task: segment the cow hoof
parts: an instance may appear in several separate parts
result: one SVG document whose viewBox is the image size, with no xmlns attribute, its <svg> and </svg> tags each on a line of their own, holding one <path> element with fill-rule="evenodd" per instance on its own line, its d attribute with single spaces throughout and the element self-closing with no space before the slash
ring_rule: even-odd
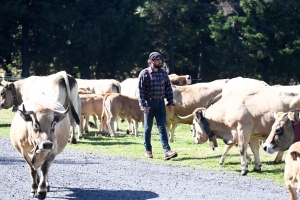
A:
<svg viewBox="0 0 300 200">
<path fill-rule="evenodd" d="M 126 134 L 130 134 L 130 132 L 127 128 L 126 133 Z"/>
<path fill-rule="evenodd" d="M 82 140 L 84 138 L 81 136 L 77 139 Z"/>
<path fill-rule="evenodd" d="M 242 170 L 241 173 L 242 177 L 243 176 L 247 175 L 248 171 L 249 170 Z"/>
<path fill-rule="evenodd" d="M 283 161 L 281 160 L 277 161 L 273 161 L 273 165 L 276 165 L 281 163 Z"/>
<path fill-rule="evenodd" d="M 36 198 L 41 199 L 45 199 L 46 197 L 46 192 L 38 192 Z"/>
<path fill-rule="evenodd" d="M 261 172 L 261 166 L 263 165 L 259 165 L 259 166 L 256 170 L 255 166 L 253 170 L 255 172 Z"/>
<path fill-rule="evenodd" d="M 71 144 L 76 144 L 77 142 L 75 138 L 71 138 L 70 141 Z"/>
<path fill-rule="evenodd" d="M 31 192 L 30 193 L 30 197 L 33 198 L 34 198 L 36 193 L 37 192 L 33 191 Z"/>
<path fill-rule="evenodd" d="M 50 186 L 47 186 L 47 192 L 51 191 L 50 190 Z"/>
<path fill-rule="evenodd" d="M 89 133 L 89 130 L 85 130 L 85 133 Z"/>
</svg>

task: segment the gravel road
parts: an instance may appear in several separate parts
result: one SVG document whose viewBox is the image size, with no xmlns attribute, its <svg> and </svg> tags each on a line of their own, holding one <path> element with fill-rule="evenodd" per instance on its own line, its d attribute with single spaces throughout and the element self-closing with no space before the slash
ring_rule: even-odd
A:
<svg viewBox="0 0 300 200">
<path fill-rule="evenodd" d="M 98 200 L 143 200 L 147 199 L 172 200 L 203 200 L 284 200 L 288 199 L 288 193 L 283 185 L 278 186 L 267 180 L 257 180 L 250 177 L 234 174 L 214 172 L 208 170 L 196 169 L 185 167 L 178 167 L 161 164 L 153 164 L 134 159 L 119 157 L 112 157 L 88 153 L 65 149 L 56 159 L 50 169 L 50 173 L 49 180 L 51 188 L 47 195 L 46 199 L 55 200 L 67 199 Z M 27 165 L 22 157 L 12 146 L 9 139 L 0 137 L 0 200 L 23 199 L 32 199 L 29 197 L 30 187 L 30 177 Z"/>
</svg>

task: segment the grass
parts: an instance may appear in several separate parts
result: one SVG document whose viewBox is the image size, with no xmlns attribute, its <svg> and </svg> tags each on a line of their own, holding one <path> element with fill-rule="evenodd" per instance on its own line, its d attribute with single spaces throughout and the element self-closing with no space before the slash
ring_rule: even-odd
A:
<svg viewBox="0 0 300 200">
<path fill-rule="evenodd" d="M 95 136 L 98 130 L 90 128 L 90 133 L 84 133 L 84 139 L 76 142 L 78 144 L 68 144 L 66 148 L 106 155 L 128 157 L 142 160 L 146 162 L 157 163 L 161 163 L 170 165 L 185 166 L 197 169 L 201 168 L 216 171 L 220 171 L 226 173 L 234 173 L 239 175 L 241 170 L 240 163 L 240 156 L 237 147 L 232 147 L 222 165 L 217 164 L 220 158 L 224 147 L 223 141 L 218 139 L 218 146 L 214 151 L 209 147 L 208 143 L 199 145 L 195 144 L 191 134 L 189 125 L 180 124 L 176 128 L 174 142 L 170 144 L 171 148 L 178 153 L 179 157 L 166 161 L 163 160 L 164 156 L 156 127 L 154 125 L 152 133 L 153 159 L 148 159 L 144 158 L 144 150 L 142 133 L 143 128 L 139 126 L 139 136 L 128 135 L 124 132 L 128 124 L 119 122 L 120 131 L 117 132 L 117 137 L 113 138 L 102 136 Z M 262 164 L 262 172 L 253 172 L 254 164 L 254 157 L 249 147 L 248 152 L 252 159 L 248 164 L 249 172 L 247 176 L 259 179 L 268 179 L 276 184 L 284 184 L 283 176 L 284 162 L 274 166 L 272 163 L 275 158 L 276 154 L 269 154 L 265 152 L 260 147 L 260 156 Z M 9 110 L 0 110 L 0 136 L 9 137 L 10 124 L 14 114 Z"/>
</svg>

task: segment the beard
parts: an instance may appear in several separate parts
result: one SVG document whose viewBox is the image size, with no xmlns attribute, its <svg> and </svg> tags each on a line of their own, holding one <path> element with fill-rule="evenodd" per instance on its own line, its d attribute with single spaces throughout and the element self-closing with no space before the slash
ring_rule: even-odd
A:
<svg viewBox="0 0 300 200">
<path fill-rule="evenodd" d="M 157 65 L 153 63 L 153 67 L 157 69 L 160 69 L 162 67 L 162 63 L 158 64 Z"/>
</svg>

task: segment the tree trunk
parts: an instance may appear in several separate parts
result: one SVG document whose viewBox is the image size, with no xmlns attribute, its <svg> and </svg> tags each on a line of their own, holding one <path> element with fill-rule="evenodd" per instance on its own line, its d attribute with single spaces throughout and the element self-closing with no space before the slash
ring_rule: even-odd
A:
<svg viewBox="0 0 300 200">
<path fill-rule="evenodd" d="M 170 15 L 170 19 L 169 26 L 170 24 L 169 34 L 169 47 L 170 55 L 170 59 L 169 74 L 171 74 L 175 73 L 174 70 L 175 67 L 174 64 L 175 66 L 174 62 L 175 64 L 174 57 L 174 43 L 173 39 L 174 35 L 173 30 L 173 14 L 172 10 Z"/>
<path fill-rule="evenodd" d="M 26 18 L 27 17 L 24 17 L 22 25 L 22 50 L 21 54 L 22 58 L 22 74 L 21 76 L 25 78 L 29 77 L 30 75 L 29 68 L 30 70 L 30 63 L 29 59 L 30 55 L 29 48 L 29 24 Z"/>
</svg>

